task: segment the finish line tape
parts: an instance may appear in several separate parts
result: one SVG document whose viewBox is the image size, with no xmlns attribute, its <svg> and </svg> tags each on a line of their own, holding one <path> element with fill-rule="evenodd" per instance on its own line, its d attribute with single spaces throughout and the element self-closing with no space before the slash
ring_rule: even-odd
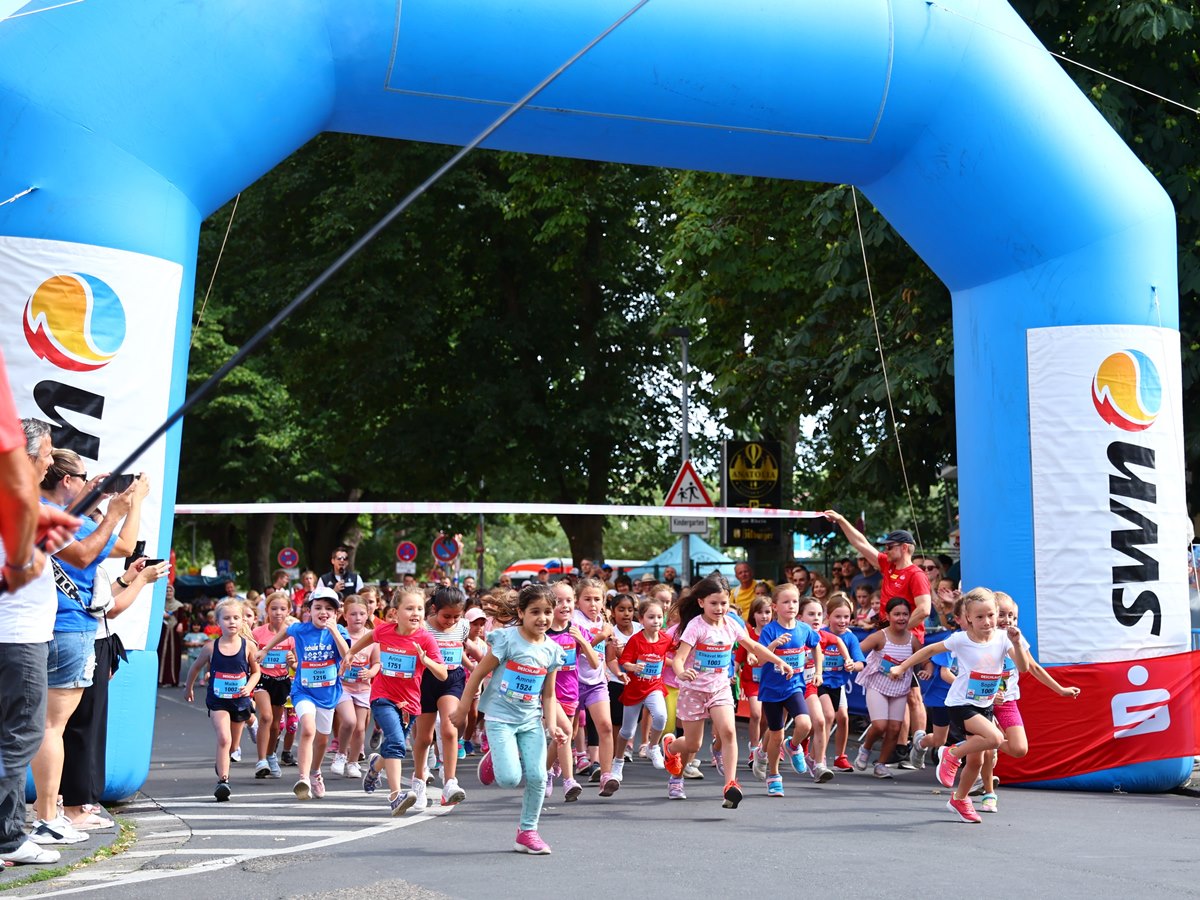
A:
<svg viewBox="0 0 1200 900">
<path fill-rule="evenodd" d="M 527 503 L 436 502 L 314 502 L 268 503 L 178 504 L 175 508 L 175 515 L 224 515 L 273 513 L 358 514 L 362 513 L 423 515 L 430 514 L 600 515 L 627 516 L 784 519 L 807 519 L 824 517 L 824 512 L 765 508 L 628 506 Z"/>
</svg>

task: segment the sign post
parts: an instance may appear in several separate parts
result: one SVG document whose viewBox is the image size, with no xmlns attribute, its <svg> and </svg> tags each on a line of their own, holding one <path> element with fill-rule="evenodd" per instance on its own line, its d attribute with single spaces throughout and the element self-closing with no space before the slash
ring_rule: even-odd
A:
<svg viewBox="0 0 1200 900">
<path fill-rule="evenodd" d="M 667 494 L 664 506 L 688 510 L 698 510 L 712 507 L 713 503 L 690 460 L 685 457 L 680 470 Z M 707 532 L 707 518 L 692 516 L 671 516 L 671 533 L 685 535 L 681 548 L 681 569 L 682 585 L 687 586 L 690 581 L 691 570 L 690 549 L 690 534 Z"/>
</svg>

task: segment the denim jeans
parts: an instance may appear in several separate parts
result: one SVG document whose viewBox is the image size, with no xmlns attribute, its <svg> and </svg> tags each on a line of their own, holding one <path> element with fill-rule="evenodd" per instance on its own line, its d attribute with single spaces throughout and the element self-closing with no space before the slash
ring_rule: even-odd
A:
<svg viewBox="0 0 1200 900">
<path fill-rule="evenodd" d="M 370 703 L 372 717 L 383 733 L 383 739 L 380 748 L 380 754 L 385 759 L 404 759 L 407 755 L 403 723 L 400 708 L 392 701 L 382 698 L 377 698 Z"/>
<path fill-rule="evenodd" d="M 25 797 L 26 769 L 41 744 L 45 728 L 47 685 L 47 663 L 49 642 L 34 644 L 0 643 L 0 854 L 11 853 L 25 842 Z"/>
<path fill-rule="evenodd" d="M 541 718 L 518 725 L 486 719 L 486 729 L 496 781 L 501 786 L 511 788 L 519 786 L 523 771 L 525 784 L 520 825 L 520 830 L 536 830 L 544 799 L 546 776 L 546 737 Z"/>
</svg>

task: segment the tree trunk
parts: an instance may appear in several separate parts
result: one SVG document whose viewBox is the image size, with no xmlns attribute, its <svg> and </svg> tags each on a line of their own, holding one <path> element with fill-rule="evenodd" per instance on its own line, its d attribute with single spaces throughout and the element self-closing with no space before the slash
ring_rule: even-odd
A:
<svg viewBox="0 0 1200 900">
<path fill-rule="evenodd" d="M 573 563 L 576 567 L 581 560 L 585 558 L 596 560 L 603 558 L 603 538 L 604 516 L 598 515 L 559 515 L 557 518 L 569 541 Z"/>
<path fill-rule="evenodd" d="M 246 519 L 246 550 L 248 562 L 249 587 L 261 591 L 272 582 L 271 573 L 275 567 L 271 552 L 271 542 L 277 518 L 276 513 L 267 513 L 259 515 L 249 515 Z"/>
<path fill-rule="evenodd" d="M 210 542 L 215 563 L 221 560 L 232 560 L 234 547 L 236 546 L 236 526 L 232 521 L 223 517 L 211 517 L 203 523 L 201 530 Z M 237 577 L 235 572 L 235 582 Z"/>
</svg>

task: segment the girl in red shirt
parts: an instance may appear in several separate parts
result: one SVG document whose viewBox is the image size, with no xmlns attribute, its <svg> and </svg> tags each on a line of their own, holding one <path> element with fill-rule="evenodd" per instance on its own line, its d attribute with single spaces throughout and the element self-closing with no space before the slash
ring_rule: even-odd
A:
<svg viewBox="0 0 1200 900">
<path fill-rule="evenodd" d="M 746 699 L 749 710 L 748 729 L 749 742 L 748 763 L 752 769 L 757 755 L 764 753 L 760 746 L 762 731 L 762 708 L 758 696 L 758 687 L 761 679 L 762 663 L 740 643 L 735 650 L 735 659 L 738 668 L 740 693 Z M 754 640 L 758 640 L 762 628 L 772 620 L 771 598 L 764 596 L 757 596 L 752 602 L 747 623 L 748 634 Z"/>
<path fill-rule="evenodd" d="M 623 772 L 625 748 L 637 729 L 643 707 L 649 711 L 651 719 L 647 755 L 656 769 L 662 770 L 665 766 L 663 754 L 659 744 L 667 717 L 663 679 L 663 668 L 672 644 L 672 638 L 663 632 L 664 610 L 660 600 L 649 598 L 641 601 L 638 610 L 639 619 L 642 629 L 629 638 L 618 662 L 630 679 L 623 689 L 621 700 L 624 709 L 621 728 L 615 740 L 613 777 L 620 780 Z"/>
</svg>

